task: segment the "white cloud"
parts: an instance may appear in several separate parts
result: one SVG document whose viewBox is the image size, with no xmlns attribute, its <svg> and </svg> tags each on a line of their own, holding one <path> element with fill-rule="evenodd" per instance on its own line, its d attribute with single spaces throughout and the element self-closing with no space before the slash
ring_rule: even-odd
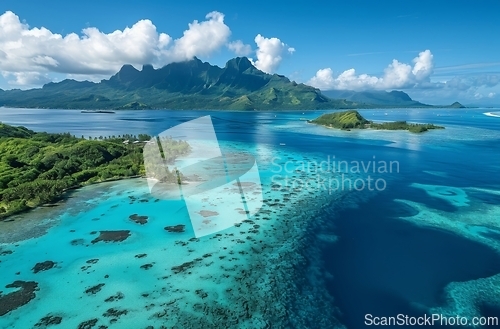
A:
<svg viewBox="0 0 500 329">
<path fill-rule="evenodd" d="M 413 71 L 411 66 L 407 64 L 401 63 L 397 60 L 393 60 L 393 61 L 384 71 L 384 76 L 376 81 L 380 88 L 400 88 L 409 85 L 415 78 Z"/>
<path fill-rule="evenodd" d="M 326 69 L 322 69 L 318 70 L 315 76 L 309 80 L 308 84 L 312 85 L 313 86 L 322 90 L 330 90 L 335 84 L 335 80 L 333 70 L 330 68 L 324 68 Z"/>
<path fill-rule="evenodd" d="M 219 49 L 226 44 L 231 32 L 228 26 L 224 24 L 224 14 L 215 11 L 205 15 L 208 20 L 200 23 L 196 19 L 193 23 L 189 24 L 189 29 L 184 32 L 184 36 L 174 41 L 174 45 L 172 51 L 172 60 L 175 61 L 192 59 L 195 56 L 207 56 Z"/>
<path fill-rule="evenodd" d="M 251 54 L 252 53 L 252 49 L 250 45 L 246 44 L 244 44 L 241 40 L 237 40 L 227 44 L 228 49 L 232 51 L 238 56 L 247 56 Z"/>
<path fill-rule="evenodd" d="M 384 73 L 379 76 L 364 74 L 357 74 L 355 69 L 349 69 L 336 76 L 331 68 L 320 69 L 307 83 L 322 90 L 353 90 L 357 91 L 368 90 L 380 90 L 401 89 L 411 93 L 412 97 L 425 103 L 436 104 L 445 104 L 457 101 L 465 103 L 497 105 L 496 97 L 500 92 L 500 74 L 495 72 L 489 73 L 463 74 L 440 81 L 431 81 L 431 77 L 434 71 L 433 56 L 430 50 L 425 50 L 415 57 L 412 64 L 402 63 L 395 59 L 385 68 Z M 474 63 L 467 66 L 475 67 Z"/>
<path fill-rule="evenodd" d="M 22 87 L 27 86 L 38 86 L 47 83 L 51 81 L 47 74 L 43 74 L 39 72 L 2 72 L 3 77 L 6 78 L 9 84 Z"/>
<path fill-rule="evenodd" d="M 228 26 L 224 22 L 224 14 L 217 12 L 212 12 L 206 15 L 206 20 L 201 22 L 195 21 L 184 31 L 183 36 L 175 40 L 167 34 L 158 32 L 155 25 L 149 20 L 140 20 L 132 26 L 106 34 L 93 27 L 83 29 L 81 37 L 73 32 L 65 36 L 52 32 L 45 28 L 30 28 L 27 24 L 21 23 L 19 17 L 10 11 L 0 15 L 0 71 L 5 76 L 15 77 L 12 83 L 19 84 L 36 82 L 37 76 L 41 84 L 47 72 L 52 72 L 76 75 L 108 75 L 114 73 L 124 64 L 131 64 L 137 66 L 148 63 L 158 66 L 163 66 L 171 62 L 188 60 L 196 56 L 207 56 L 218 50 L 226 44 L 231 32 Z"/>
<path fill-rule="evenodd" d="M 387 89 L 402 88 L 409 88 L 420 84 L 424 85 L 430 82 L 430 76 L 433 71 L 433 56 L 429 49 L 418 54 L 420 55 L 413 60 L 413 67 L 408 64 L 402 63 L 395 59 L 392 62 L 384 71 L 383 76 L 379 77 L 365 74 L 357 75 L 355 69 L 350 69 L 343 72 L 334 78 L 333 70 L 329 68 L 319 70 L 314 77 L 309 80 L 308 84 L 324 90 L 332 89 L 347 90 Z"/>
<path fill-rule="evenodd" d="M 266 38 L 259 34 L 255 38 L 255 43 L 257 44 L 257 48 L 256 55 L 257 59 L 253 64 L 260 70 L 267 73 L 272 73 L 276 71 L 279 66 L 285 55 L 295 52 L 294 48 L 288 46 L 279 39 L 277 38 Z"/>
<path fill-rule="evenodd" d="M 429 49 L 419 53 L 418 57 L 414 58 L 413 63 L 414 61 L 414 66 L 411 73 L 415 76 L 416 81 L 428 81 L 429 77 L 433 72 L 434 65 L 433 64 L 433 56 Z"/>
</svg>

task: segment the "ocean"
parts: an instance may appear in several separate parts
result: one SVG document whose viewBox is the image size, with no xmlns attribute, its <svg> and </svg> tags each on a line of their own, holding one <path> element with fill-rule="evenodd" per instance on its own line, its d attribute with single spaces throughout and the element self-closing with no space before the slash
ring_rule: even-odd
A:
<svg viewBox="0 0 500 329">
<path fill-rule="evenodd" d="M 114 114 L 81 113 L 73 110 L 12 109 L 0 108 L 0 121 L 14 125 L 22 125 L 36 131 L 67 132 L 77 136 L 93 137 L 143 133 L 154 135 L 180 124 L 210 114 L 220 148 L 228 152 L 247 152 L 256 157 L 264 202 L 259 211 L 240 224 L 213 234 L 197 237 L 184 199 L 163 200 L 151 195 L 144 179 L 125 180 L 94 185 L 72 192 L 61 207 L 41 208 L 0 223 L 0 296 L 27 288 L 7 286 L 18 280 L 36 283 L 35 298 L 0 317 L 0 328 L 26 328 L 50 326 L 51 321 L 65 328 L 87 328 L 105 326 L 112 328 L 209 328 L 364 328 L 370 320 L 408 316 L 407 322 L 386 327 L 411 328 L 411 319 L 439 314 L 440 321 L 433 324 L 448 328 L 454 316 L 469 321 L 481 317 L 500 317 L 500 128 L 500 118 L 496 109 L 379 109 L 358 111 L 369 120 L 432 123 L 447 128 L 416 135 L 405 131 L 339 131 L 309 124 L 304 120 L 315 118 L 326 111 L 282 112 L 172 111 L 168 110 L 119 111 Z M 222 214 L 231 190 L 221 190 L 206 208 L 199 199 L 199 209 Z M 121 241 L 107 242 L 98 239 L 100 231 L 128 232 Z M 34 273 L 35 264 L 52 261 L 52 268 Z M 140 225 L 129 217 L 134 214 L 147 217 L 147 223 Z M 183 232 L 168 231 L 164 227 L 184 225 Z"/>
</svg>

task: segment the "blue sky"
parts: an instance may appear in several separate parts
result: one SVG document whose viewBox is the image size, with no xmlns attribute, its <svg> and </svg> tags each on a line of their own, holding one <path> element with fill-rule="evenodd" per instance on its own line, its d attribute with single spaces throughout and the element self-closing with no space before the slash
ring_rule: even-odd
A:
<svg viewBox="0 0 500 329">
<path fill-rule="evenodd" d="M 500 19 L 500 1 L 401 1 L 331 1 L 283 2 L 279 1 L 223 2 L 192 1 L 188 3 L 179 1 L 102 1 L 73 2 L 56 0 L 45 2 L 26 0 L 1 0 L 0 13 L 4 19 L 0 27 L 0 89 L 37 87 L 47 81 L 68 78 L 99 80 L 109 76 L 120 65 L 130 61 L 137 66 L 143 58 L 151 59 L 157 67 L 195 55 L 202 59 L 221 66 L 237 54 L 226 45 L 239 40 L 243 46 L 237 52 L 252 58 L 258 67 L 267 72 L 283 74 L 297 81 L 311 84 L 323 89 L 388 90 L 395 89 L 404 90 L 417 100 L 438 104 L 444 104 L 457 100 L 467 104 L 500 106 Z M 151 47 L 146 51 L 136 49 L 118 54 L 105 49 L 99 38 L 118 30 L 122 31 L 145 19 L 150 20 L 158 34 L 163 33 L 169 36 L 152 43 L 139 43 L 132 36 L 127 47 Z M 62 38 L 74 32 L 82 39 L 85 28 L 95 28 L 99 31 L 86 38 L 96 41 L 95 52 L 88 42 L 59 42 L 54 35 L 59 33 Z M 13 32 L 8 28 L 16 22 L 6 12 L 13 13 L 24 27 L 24 32 Z M 45 27 L 51 36 L 26 35 L 27 30 Z M 195 19 L 199 22 L 195 32 L 176 44 Z M 204 29 L 214 29 L 201 41 L 194 35 Z M 114 47 L 128 41 L 126 35 L 113 39 Z M 149 26 L 143 25 L 135 29 L 154 34 Z M 23 46 L 16 48 L 12 46 L 20 38 Z M 49 42 L 33 39 L 42 37 L 51 38 Z M 207 14 L 214 11 L 219 13 L 208 18 Z M 261 36 L 257 44 L 256 35 Z"/>
</svg>

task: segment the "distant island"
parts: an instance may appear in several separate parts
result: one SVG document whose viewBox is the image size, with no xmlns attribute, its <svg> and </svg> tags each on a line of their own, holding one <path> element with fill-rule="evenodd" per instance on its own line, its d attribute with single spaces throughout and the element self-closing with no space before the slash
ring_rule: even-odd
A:
<svg viewBox="0 0 500 329">
<path fill-rule="evenodd" d="M 72 136 L 68 133 L 56 134 L 41 132 L 35 132 L 24 127 L 14 127 L 0 122 L 0 220 L 4 219 L 9 216 L 41 205 L 57 201 L 66 190 L 94 183 L 142 175 L 145 171 L 142 152 L 144 143 L 150 140 L 151 136 L 142 133 L 137 136 L 127 135 L 88 138 Z M 190 148 L 187 142 L 173 140 L 165 142 L 171 147 L 161 149 L 161 153 L 164 159 L 173 159 L 177 156 L 188 152 Z M 164 181 L 179 183 L 179 173 L 168 171 Z"/>
<path fill-rule="evenodd" d="M 116 112 L 109 110 L 108 110 L 82 110 L 81 113 L 99 113 L 112 114 Z"/>
<path fill-rule="evenodd" d="M 434 107 L 411 100 L 408 95 L 401 91 L 359 92 L 343 91 L 339 92 L 327 91 L 323 92 L 316 88 L 293 81 L 282 75 L 265 73 L 259 70 L 245 57 L 238 57 L 228 61 L 223 68 L 202 61 L 196 58 L 183 62 L 171 63 L 157 70 L 150 65 L 144 65 L 140 71 L 130 65 L 124 65 L 115 75 L 98 83 L 67 79 L 57 83 L 49 83 L 38 89 L 22 90 L 0 90 L 0 107 L 80 109 L 85 110 L 110 110 L 174 109 L 237 110 L 297 110 L 342 109 L 391 107 Z M 448 107 L 464 107 L 460 104 L 456 103 Z"/>
<path fill-rule="evenodd" d="M 441 108 L 467 108 L 457 101 L 450 105 L 441 105 L 439 106 L 426 104 L 413 100 L 409 95 L 402 91 L 393 90 L 389 92 L 385 91 L 361 91 L 339 90 L 329 90 L 327 91 L 321 91 L 325 96 L 336 99 L 343 99 L 347 101 L 363 104 L 368 104 L 375 105 L 382 108 L 434 108 L 438 107 Z"/>
<path fill-rule="evenodd" d="M 444 127 L 431 124 L 420 124 L 408 123 L 404 121 L 387 122 L 377 123 L 365 119 L 357 110 L 351 110 L 347 111 L 324 114 L 313 120 L 307 122 L 320 125 L 330 128 L 333 128 L 345 130 L 358 129 L 392 130 L 406 130 L 413 133 L 421 133 L 433 129 L 444 129 Z"/>
</svg>

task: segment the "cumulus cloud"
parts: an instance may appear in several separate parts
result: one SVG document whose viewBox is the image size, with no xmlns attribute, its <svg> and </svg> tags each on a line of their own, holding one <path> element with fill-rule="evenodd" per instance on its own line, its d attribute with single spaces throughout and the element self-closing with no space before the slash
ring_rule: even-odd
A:
<svg viewBox="0 0 500 329">
<path fill-rule="evenodd" d="M 224 14 L 215 11 L 206 15 L 207 21 L 199 23 L 196 19 L 192 24 L 189 24 L 189 29 L 184 32 L 184 36 L 174 41 L 174 47 L 169 51 L 167 51 L 167 57 L 171 56 L 173 61 L 186 60 L 191 59 L 195 56 L 207 56 L 219 49 L 225 44 L 231 33 L 231 32 L 228 26 L 224 24 Z"/>
<path fill-rule="evenodd" d="M 414 65 L 412 72 L 413 76 L 415 76 L 416 81 L 428 81 L 433 71 L 434 66 L 433 61 L 433 56 L 430 50 L 426 50 L 419 53 L 419 56 L 413 59 Z"/>
<path fill-rule="evenodd" d="M 267 73 L 272 73 L 276 71 L 285 56 L 294 52 L 295 52 L 295 48 L 290 47 L 277 38 L 266 38 L 259 34 L 258 34 L 254 40 L 257 45 L 257 49 L 256 54 L 257 60 L 253 64 L 260 70 Z"/>
<path fill-rule="evenodd" d="M 430 82 L 430 77 L 433 71 L 433 56 L 430 50 L 425 50 L 413 59 L 413 66 L 408 64 L 402 63 L 395 59 L 388 66 L 384 71 L 384 74 L 380 77 L 364 74 L 358 75 L 354 69 L 347 70 L 335 77 L 332 68 L 320 69 L 315 76 L 308 81 L 308 84 L 324 90 L 334 89 L 343 90 L 392 89 L 397 88 L 410 88 L 419 85 L 424 85 Z"/>
<path fill-rule="evenodd" d="M 228 26 L 224 22 L 224 14 L 215 11 L 206 15 L 206 20 L 201 22 L 193 21 L 184 32 L 182 37 L 175 39 L 165 33 L 158 32 L 156 27 L 149 19 L 141 20 L 129 27 L 106 34 L 93 27 L 83 29 L 81 36 L 75 33 L 71 33 L 65 36 L 52 32 L 44 27 L 38 28 L 32 28 L 20 21 L 19 17 L 10 10 L 0 16 L 0 70 L 4 76 L 13 77 L 12 82 L 16 84 L 43 82 L 47 72 L 52 72 L 76 75 L 101 75 L 114 73 L 124 64 L 140 65 L 150 63 L 156 66 L 162 66 L 172 62 L 188 60 L 196 56 L 208 56 L 226 45 L 231 32 Z"/>
<path fill-rule="evenodd" d="M 326 69 L 321 69 L 317 71 L 316 75 L 308 81 L 308 84 L 322 90 L 329 90 L 333 89 L 336 83 L 336 79 L 334 78 L 334 74 L 332 69 L 330 68 L 324 68 Z M 354 68 L 350 70 L 354 71 Z"/>
<path fill-rule="evenodd" d="M 47 83 L 51 81 L 47 74 L 43 74 L 39 72 L 2 72 L 3 77 L 6 78 L 9 84 L 22 87 L 23 86 L 38 86 Z"/>
<path fill-rule="evenodd" d="M 232 51 L 238 56 L 247 56 L 251 54 L 252 53 L 252 49 L 250 45 L 246 44 L 244 44 L 241 40 L 237 40 L 227 44 L 228 49 Z"/>
</svg>

